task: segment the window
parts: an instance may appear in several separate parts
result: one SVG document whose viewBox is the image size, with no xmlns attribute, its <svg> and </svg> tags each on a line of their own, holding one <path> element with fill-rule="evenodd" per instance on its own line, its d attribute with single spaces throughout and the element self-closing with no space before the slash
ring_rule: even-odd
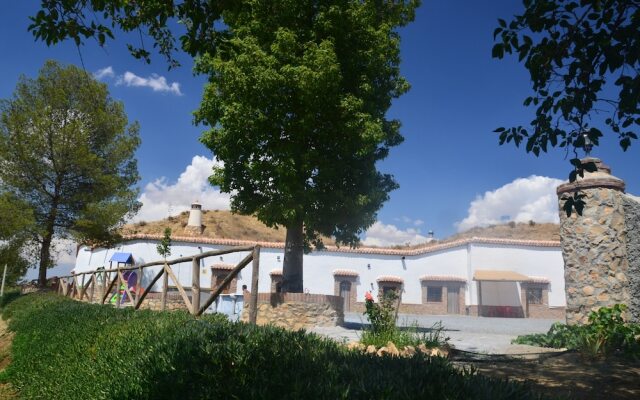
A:
<svg viewBox="0 0 640 400">
<path fill-rule="evenodd" d="M 398 289 L 398 287 L 396 286 L 388 286 L 384 285 L 386 286 L 382 286 L 382 292 L 383 296 L 386 295 L 391 292 L 395 292 L 397 295 Z"/>
<path fill-rule="evenodd" d="M 543 292 L 542 288 L 528 288 L 526 292 L 527 299 L 527 303 L 530 304 L 543 304 Z"/>
<path fill-rule="evenodd" d="M 427 289 L 427 302 L 442 302 L 442 286 L 428 286 Z"/>
</svg>

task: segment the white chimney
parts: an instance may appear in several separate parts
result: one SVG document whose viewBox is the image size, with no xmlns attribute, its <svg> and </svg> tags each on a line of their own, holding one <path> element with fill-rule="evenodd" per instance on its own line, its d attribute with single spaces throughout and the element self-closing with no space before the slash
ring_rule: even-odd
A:
<svg viewBox="0 0 640 400">
<path fill-rule="evenodd" d="M 187 225 L 184 230 L 189 233 L 202 234 L 202 208 L 201 204 L 196 200 L 191 206 Z"/>
</svg>

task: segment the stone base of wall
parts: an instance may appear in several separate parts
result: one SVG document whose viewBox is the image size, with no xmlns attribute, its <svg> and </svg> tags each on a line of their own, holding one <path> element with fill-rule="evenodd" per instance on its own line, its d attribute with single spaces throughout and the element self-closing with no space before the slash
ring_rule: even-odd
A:
<svg viewBox="0 0 640 400">
<path fill-rule="evenodd" d="M 162 302 L 161 300 L 162 294 L 158 292 L 149 292 L 138 309 L 147 309 L 156 311 L 160 311 L 162 307 Z M 180 292 L 168 292 L 166 302 L 166 311 L 181 310 L 188 311 L 188 307 L 184 303 L 184 301 L 179 293 Z M 100 303 L 103 294 L 103 290 L 95 290 L 93 298 L 91 302 L 87 293 L 84 298 L 80 301 L 94 303 Z M 131 307 L 131 303 L 129 301 L 125 301 L 120 307 Z M 104 305 L 113 305 L 110 301 L 112 294 L 105 301 Z M 76 296 L 75 300 L 79 300 Z"/>
<path fill-rule="evenodd" d="M 446 306 L 439 303 L 429 303 L 427 304 L 401 304 L 399 313 L 406 314 L 429 315 L 453 315 L 446 312 Z M 537 305 L 530 305 L 529 312 L 529 318 L 540 319 L 550 319 L 565 320 L 565 307 L 549 307 L 545 305 L 535 306 Z M 478 305 L 461 306 L 460 315 L 478 316 Z M 352 306 L 352 312 L 364 313 L 365 307 L 363 302 L 359 302 Z M 524 318 L 523 308 L 511 307 L 517 309 L 511 317 L 518 318 Z M 489 316 L 490 310 L 494 306 L 483 306 L 483 311 L 488 313 L 484 316 Z M 492 316 L 498 316 L 498 312 L 493 312 Z"/>
<path fill-rule="evenodd" d="M 258 298 L 257 324 L 262 325 L 272 324 L 284 328 L 295 330 L 316 326 L 335 326 L 340 325 L 344 322 L 343 301 L 342 297 L 315 294 L 295 293 L 259 293 Z M 241 321 L 248 322 L 249 310 L 247 300 L 241 316 Z"/>
<path fill-rule="evenodd" d="M 539 319 L 552 319 L 565 321 L 566 317 L 566 311 L 565 307 L 549 307 L 545 305 L 529 305 L 529 314 L 528 318 Z"/>
<path fill-rule="evenodd" d="M 166 302 L 166 310 L 169 311 L 179 310 L 190 311 L 182 298 L 182 296 L 178 292 L 168 292 Z M 142 302 L 139 309 L 147 309 L 156 311 L 160 311 L 162 307 L 161 293 L 149 293 Z"/>
</svg>

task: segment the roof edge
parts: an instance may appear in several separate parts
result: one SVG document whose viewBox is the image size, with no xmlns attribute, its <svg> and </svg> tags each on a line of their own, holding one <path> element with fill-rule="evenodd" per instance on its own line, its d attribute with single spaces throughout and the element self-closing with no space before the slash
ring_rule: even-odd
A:
<svg viewBox="0 0 640 400">
<path fill-rule="evenodd" d="M 390 255 L 405 256 L 416 256 L 444 250 L 457 247 L 465 246 L 469 244 L 490 244 L 514 246 L 541 247 L 549 248 L 560 247 L 560 241 L 547 241 L 474 237 L 450 242 L 432 245 L 411 249 L 400 249 L 365 247 L 353 248 L 347 247 L 327 246 L 321 251 L 362 254 Z M 188 236 L 175 236 L 171 238 L 173 242 L 186 242 L 230 246 L 242 246 L 259 245 L 266 248 L 284 249 L 284 242 L 268 242 L 218 238 L 207 238 Z M 161 240 L 163 235 L 141 234 L 123 235 L 124 241 L 145 240 Z"/>
</svg>

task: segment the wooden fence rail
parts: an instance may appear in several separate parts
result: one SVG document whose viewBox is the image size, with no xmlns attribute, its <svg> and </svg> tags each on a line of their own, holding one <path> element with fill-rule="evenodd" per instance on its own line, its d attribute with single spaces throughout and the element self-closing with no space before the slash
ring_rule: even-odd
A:
<svg viewBox="0 0 640 400">
<path fill-rule="evenodd" d="M 137 310 L 159 279 L 163 278 L 161 297 L 161 309 L 165 311 L 169 283 L 169 279 L 173 282 L 179 293 L 182 301 L 191 314 L 198 316 L 202 315 L 210 305 L 214 303 L 224 289 L 239 273 L 244 268 L 252 262 L 251 294 L 249 300 L 249 322 L 255 324 L 257 316 L 257 307 L 259 268 L 260 245 L 249 247 L 239 247 L 222 250 L 216 250 L 205 252 L 192 256 L 182 257 L 171 260 L 156 261 L 130 267 L 118 267 L 109 269 L 88 271 L 66 276 L 60 277 L 58 283 L 58 293 L 64 296 L 80 300 L 87 298 L 89 302 L 93 302 L 97 286 L 102 286 L 103 291 L 99 297 L 100 304 L 105 304 L 107 298 L 115 296 L 116 300 L 116 307 L 128 305 Z M 210 257 L 247 251 L 251 252 L 232 269 L 222 282 L 215 287 L 206 301 L 201 306 L 200 301 L 201 290 L 200 283 L 200 260 Z M 171 266 L 190 261 L 192 266 L 191 299 L 180 281 L 175 275 Z M 158 266 L 162 266 L 142 291 L 142 276 L 145 269 Z M 136 289 L 132 291 L 128 284 L 121 282 L 127 282 L 123 273 L 136 270 L 137 278 Z M 127 303 L 123 304 L 120 291 L 121 287 L 125 287 L 122 297 L 126 297 Z M 115 294 L 111 292 L 115 287 Z"/>
</svg>

